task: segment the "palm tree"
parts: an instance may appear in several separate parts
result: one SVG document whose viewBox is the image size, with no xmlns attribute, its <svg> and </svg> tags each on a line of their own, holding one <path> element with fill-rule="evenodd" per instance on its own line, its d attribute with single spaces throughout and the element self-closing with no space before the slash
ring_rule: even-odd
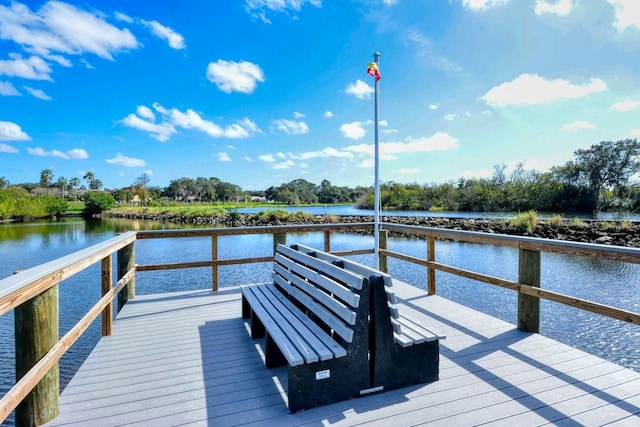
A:
<svg viewBox="0 0 640 427">
<path fill-rule="evenodd" d="M 48 194 L 48 190 L 51 183 L 53 179 L 53 173 L 51 169 L 46 169 L 40 172 L 40 184 L 44 185 L 46 189 L 46 193 Z"/>
<path fill-rule="evenodd" d="M 64 177 L 59 177 L 57 181 L 57 186 L 61 189 L 62 193 L 62 197 L 64 200 L 65 196 L 65 189 L 66 189 L 68 184 L 68 180 Z"/>
<path fill-rule="evenodd" d="M 80 179 L 76 177 L 72 178 L 71 178 L 69 182 L 69 185 L 73 192 L 75 198 L 77 201 L 77 189 L 79 188 L 80 184 Z"/>
<path fill-rule="evenodd" d="M 93 189 L 95 180 L 95 176 L 93 172 L 91 171 L 87 171 L 83 177 L 87 182 L 87 185 L 88 189 Z"/>
</svg>

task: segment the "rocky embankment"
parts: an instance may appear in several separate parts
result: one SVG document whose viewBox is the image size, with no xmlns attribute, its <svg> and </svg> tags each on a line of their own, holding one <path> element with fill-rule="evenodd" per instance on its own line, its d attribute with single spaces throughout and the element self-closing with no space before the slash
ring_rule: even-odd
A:
<svg viewBox="0 0 640 427">
<path fill-rule="evenodd" d="M 494 234 L 521 235 L 542 238 L 631 247 L 640 247 L 640 224 L 627 221 L 621 222 L 579 220 L 545 221 L 540 219 L 530 233 L 523 228 L 512 224 L 509 219 L 450 218 L 417 216 L 402 217 L 398 216 L 383 216 L 380 221 L 389 223 L 418 226 L 482 232 Z M 266 215 L 242 214 L 232 212 L 208 217 L 182 217 L 163 214 L 159 215 L 145 214 L 134 215 L 128 214 L 103 214 L 104 217 L 151 220 L 165 222 L 206 225 L 220 225 L 234 227 L 303 224 L 350 223 L 373 222 L 373 216 L 353 216 L 293 214 L 281 219 Z"/>
</svg>

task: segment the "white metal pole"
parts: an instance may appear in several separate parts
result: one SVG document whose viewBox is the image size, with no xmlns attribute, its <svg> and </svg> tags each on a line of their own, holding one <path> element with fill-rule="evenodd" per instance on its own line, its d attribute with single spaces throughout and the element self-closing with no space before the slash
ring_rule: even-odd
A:
<svg viewBox="0 0 640 427">
<path fill-rule="evenodd" d="M 375 80 L 375 102 L 374 125 L 375 144 L 374 145 L 374 197 L 374 248 L 376 268 L 379 268 L 379 239 L 380 217 L 380 193 L 379 170 L 379 140 L 378 136 L 379 116 L 379 82 L 377 78 Z M 373 56 L 379 71 L 379 59 L 380 55 L 377 51 Z"/>
</svg>

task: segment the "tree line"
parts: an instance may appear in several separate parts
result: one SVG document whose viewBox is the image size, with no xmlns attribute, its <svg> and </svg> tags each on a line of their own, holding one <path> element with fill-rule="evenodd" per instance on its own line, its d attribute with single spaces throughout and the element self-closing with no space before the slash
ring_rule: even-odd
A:
<svg viewBox="0 0 640 427">
<path fill-rule="evenodd" d="M 636 180 L 640 163 L 640 144 L 635 138 L 617 141 L 603 141 L 588 148 L 575 151 L 573 159 L 563 165 L 553 167 L 547 172 L 527 170 L 521 162 L 509 174 L 505 164 L 494 165 L 492 178 L 461 179 L 441 184 L 407 184 L 388 182 L 381 184 L 381 202 L 383 209 L 474 211 L 478 212 L 515 211 L 590 212 L 598 210 L 640 211 L 640 187 Z M 103 184 L 91 171 L 82 176 L 87 184 L 82 186 L 79 178 L 68 179 L 61 177 L 55 181 L 52 170 L 45 169 L 40 174 L 40 183 L 12 185 L 4 178 L 0 176 L 0 218 L 20 217 L 31 212 L 52 216 L 62 213 L 65 205 L 55 199 L 72 200 L 82 197 L 93 201 L 92 212 L 120 203 L 154 204 L 169 201 L 195 203 L 230 202 L 245 202 L 254 199 L 290 205 L 303 204 L 354 204 L 362 208 L 373 208 L 374 186 L 362 187 L 333 186 L 326 178 L 318 185 L 301 178 L 261 191 L 246 192 L 239 186 L 214 177 L 180 178 L 171 181 L 167 187 L 150 187 L 150 176 L 143 174 L 136 178 L 131 186 L 108 191 L 102 190 Z M 26 202 L 32 197 L 42 197 L 38 202 L 42 207 L 37 209 Z"/>
</svg>

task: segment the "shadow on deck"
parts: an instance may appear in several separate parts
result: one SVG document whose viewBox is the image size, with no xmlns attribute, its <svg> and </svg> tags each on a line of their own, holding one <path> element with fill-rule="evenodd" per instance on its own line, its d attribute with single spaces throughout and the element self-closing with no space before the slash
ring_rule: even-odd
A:
<svg viewBox="0 0 640 427">
<path fill-rule="evenodd" d="M 405 388 L 316 408 L 289 415 L 286 396 L 286 368 L 267 370 L 263 363 L 262 340 L 252 340 L 240 315 L 240 291 L 230 287 L 217 292 L 197 291 L 141 296 L 129 302 L 116 319 L 113 336 L 103 338 L 62 394 L 60 417 L 47 425 L 207 425 L 211 426 L 256 425 L 412 425 L 422 424 L 458 426 L 488 424 L 539 425 L 637 425 L 640 415 L 640 374 L 539 335 L 520 332 L 512 325 L 436 296 L 427 296 L 419 289 L 400 283 L 394 283 L 396 295 L 415 310 L 424 312 L 432 319 L 430 324 L 448 336 L 441 344 L 440 380 L 430 384 Z"/>
</svg>

